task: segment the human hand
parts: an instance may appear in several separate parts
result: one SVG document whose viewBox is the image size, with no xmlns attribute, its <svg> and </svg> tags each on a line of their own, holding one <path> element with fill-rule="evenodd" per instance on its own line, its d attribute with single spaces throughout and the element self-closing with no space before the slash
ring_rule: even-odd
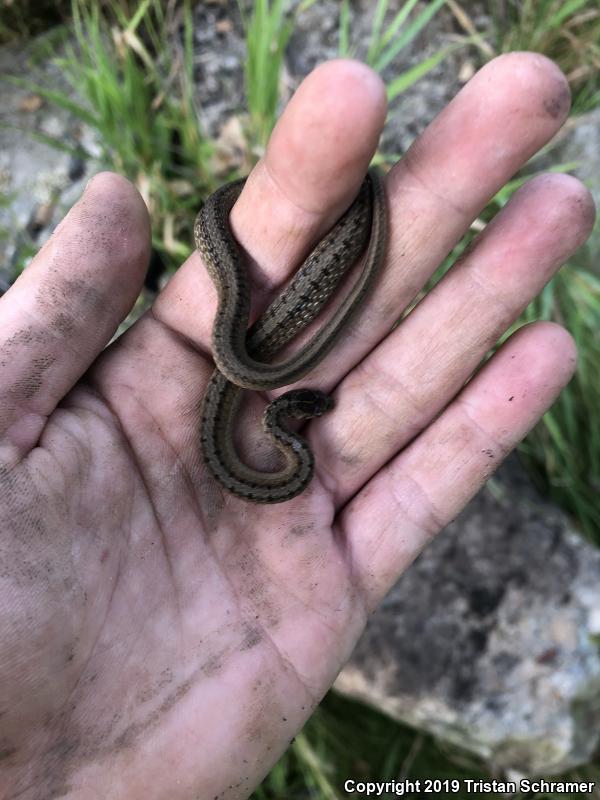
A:
<svg viewBox="0 0 600 800">
<path fill-rule="evenodd" d="M 576 179 L 562 175 L 539 176 L 520 189 L 456 266 L 394 331 L 391 327 L 492 195 L 554 134 L 566 117 L 570 100 L 565 79 L 551 62 L 534 54 L 510 54 L 488 64 L 430 126 L 386 179 L 391 229 L 387 262 L 373 294 L 335 351 L 302 384 L 334 391 L 335 409 L 306 428 L 316 461 L 316 475 L 307 492 L 281 505 L 253 505 L 224 493 L 205 471 L 199 449 L 199 410 L 211 367 L 209 338 L 217 297 L 196 253 L 181 267 L 146 315 L 111 347 L 103 349 L 138 295 L 149 254 L 149 220 L 140 196 L 126 180 L 110 174 L 98 175 L 29 268 L 0 301 L 0 496 L 3 530 L 0 558 L 0 798 L 57 798 L 244 798 L 268 771 L 331 684 L 362 631 L 367 615 L 432 536 L 452 519 L 549 406 L 572 375 L 576 355 L 571 337 L 556 324 L 538 323 L 519 330 L 464 387 L 485 354 L 589 232 L 595 215 L 588 192 Z M 298 90 L 273 134 L 267 154 L 250 177 L 230 221 L 249 257 L 257 314 L 277 292 L 293 268 L 347 207 L 367 169 L 386 115 L 384 89 L 374 73 L 356 62 L 338 61 L 319 67 Z M 256 413 L 265 400 L 248 395 L 240 425 L 243 457 L 265 463 Z"/>
</svg>

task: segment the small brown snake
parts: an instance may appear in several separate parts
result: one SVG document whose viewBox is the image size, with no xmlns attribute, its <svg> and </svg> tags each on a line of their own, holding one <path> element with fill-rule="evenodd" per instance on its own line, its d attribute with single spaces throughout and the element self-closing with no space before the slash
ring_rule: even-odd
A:
<svg viewBox="0 0 600 800">
<path fill-rule="evenodd" d="M 263 314 L 248 330 L 250 307 L 250 290 L 240 252 L 229 225 L 229 214 L 244 185 L 244 179 L 225 185 L 210 196 L 198 214 L 194 227 L 195 243 L 218 293 L 218 308 L 213 330 L 213 356 L 216 368 L 207 386 L 203 407 L 201 438 L 204 460 L 214 477 L 229 491 L 250 501 L 261 503 L 283 502 L 303 492 L 313 476 L 314 459 L 306 441 L 283 423 L 284 418 L 308 419 L 320 415 L 334 406 L 332 400 L 321 391 L 309 389 L 293 390 L 282 395 L 268 405 L 263 418 L 264 431 L 284 457 L 285 465 L 280 471 L 264 472 L 249 467 L 240 460 L 233 442 L 233 426 L 243 389 L 266 390 L 288 385 L 302 377 L 317 365 L 331 349 L 370 289 L 384 259 L 387 231 L 387 216 L 383 186 L 378 173 L 370 169 L 354 202 L 331 230 L 306 258 L 287 287 L 275 298 Z M 284 362 L 272 363 L 271 358 L 318 315 L 347 271 L 366 247 L 369 241 L 363 269 L 356 282 L 331 317 L 311 339 Z"/>
</svg>

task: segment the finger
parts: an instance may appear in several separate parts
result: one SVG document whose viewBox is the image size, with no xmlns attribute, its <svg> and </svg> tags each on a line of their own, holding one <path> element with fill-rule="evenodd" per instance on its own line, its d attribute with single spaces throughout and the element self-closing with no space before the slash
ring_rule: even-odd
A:
<svg viewBox="0 0 600 800">
<path fill-rule="evenodd" d="M 457 515 L 504 459 L 551 405 L 574 372 L 576 360 L 575 345 L 567 332 L 555 323 L 535 323 L 518 330 L 431 426 L 375 476 L 342 513 L 339 522 L 340 541 L 344 541 L 354 567 L 354 576 L 368 609 L 372 609 L 431 538 Z"/>
<path fill-rule="evenodd" d="M 81 199 L 72 209 L 30 265 L 0 301 L 0 462 L 8 463 L 19 458 L 36 443 L 47 417 L 107 343 L 135 301 L 141 287 L 149 255 L 150 240 L 148 214 L 139 194 L 127 180 L 110 173 L 100 173 L 89 183 Z"/>
<path fill-rule="evenodd" d="M 580 182 L 568 175 L 542 175 L 524 185 L 477 239 L 472 247 L 388 338 L 351 372 L 337 389 L 335 412 L 315 422 L 311 432 L 319 472 L 342 505 L 382 466 L 431 421 L 464 384 L 485 355 L 574 250 L 584 242 L 593 227 L 594 209 L 590 194 Z"/>
<path fill-rule="evenodd" d="M 322 388 L 330 388 L 385 336 L 489 200 L 539 148 L 549 141 L 564 121 L 569 109 L 569 90 L 566 80 L 556 65 L 541 55 L 530 53 L 511 53 L 499 57 L 484 66 L 427 128 L 389 175 L 387 181 L 390 222 L 387 264 L 374 292 L 332 355 L 311 373 L 311 382 Z"/>
<path fill-rule="evenodd" d="M 379 77 L 364 65 L 349 59 L 325 63 L 306 78 L 286 108 L 271 137 L 266 154 L 252 172 L 241 195 L 232 212 L 230 221 L 236 238 L 248 255 L 255 311 L 262 309 L 311 248 L 341 215 L 358 190 L 378 141 L 386 110 L 385 91 Z M 194 253 L 171 280 L 154 305 L 154 316 L 208 353 L 217 295 L 198 254 Z"/>
</svg>

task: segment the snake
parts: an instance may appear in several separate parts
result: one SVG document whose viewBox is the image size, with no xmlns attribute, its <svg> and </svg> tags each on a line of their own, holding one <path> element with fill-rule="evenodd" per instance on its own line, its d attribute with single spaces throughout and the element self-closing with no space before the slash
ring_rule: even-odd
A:
<svg viewBox="0 0 600 800">
<path fill-rule="evenodd" d="M 229 215 L 245 184 L 245 177 L 224 185 L 208 198 L 198 213 L 194 225 L 194 241 L 217 292 L 218 304 L 212 331 L 212 351 L 215 368 L 208 382 L 203 400 L 200 438 L 204 462 L 215 479 L 232 494 L 254 503 L 279 503 L 292 499 L 307 488 L 314 474 L 314 457 L 305 438 L 289 428 L 289 419 L 304 420 L 320 416 L 333 408 L 333 401 L 325 392 L 310 388 L 293 389 L 279 396 L 266 407 L 262 423 L 265 434 L 283 457 L 283 466 L 275 471 L 265 472 L 250 467 L 240 459 L 234 441 L 235 424 L 244 390 L 266 391 L 288 385 L 304 377 L 330 352 L 371 289 L 383 263 L 387 241 L 387 213 L 382 179 L 376 169 L 370 168 L 352 204 L 304 260 L 289 283 L 250 327 L 250 286 L 242 252 L 229 225 Z M 284 361 L 272 359 L 317 316 L 330 299 L 341 280 L 365 249 L 364 264 L 353 286 L 318 332 Z"/>
</svg>

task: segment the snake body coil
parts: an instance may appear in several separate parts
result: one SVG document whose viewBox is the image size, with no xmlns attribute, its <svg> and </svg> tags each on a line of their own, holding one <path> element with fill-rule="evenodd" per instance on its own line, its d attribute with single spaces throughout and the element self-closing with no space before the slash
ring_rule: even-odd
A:
<svg viewBox="0 0 600 800">
<path fill-rule="evenodd" d="M 263 419 L 263 429 L 285 459 L 285 466 L 277 472 L 260 472 L 240 461 L 233 442 L 233 427 L 243 389 L 266 390 L 288 385 L 302 377 L 317 365 L 331 349 L 370 289 L 384 257 L 387 229 L 384 192 L 378 173 L 370 170 L 354 202 L 336 224 L 307 257 L 289 284 L 275 299 L 249 330 L 250 290 L 240 251 L 229 226 L 229 214 L 243 187 L 244 180 L 227 184 L 209 197 L 197 216 L 194 228 L 195 242 L 218 293 L 218 308 L 213 330 L 213 352 L 216 368 L 208 384 L 203 405 L 201 440 L 204 459 L 214 477 L 231 492 L 254 502 L 273 503 L 290 499 L 304 490 L 312 478 L 314 467 L 313 456 L 305 440 L 288 429 L 284 422 L 285 417 L 304 419 L 319 416 L 333 406 L 331 399 L 320 391 L 306 389 L 293 390 L 280 396 L 267 407 Z M 344 275 L 368 243 L 364 266 L 355 284 L 330 318 L 310 340 L 284 362 L 273 362 L 272 357 L 315 318 L 329 299 Z"/>
</svg>

